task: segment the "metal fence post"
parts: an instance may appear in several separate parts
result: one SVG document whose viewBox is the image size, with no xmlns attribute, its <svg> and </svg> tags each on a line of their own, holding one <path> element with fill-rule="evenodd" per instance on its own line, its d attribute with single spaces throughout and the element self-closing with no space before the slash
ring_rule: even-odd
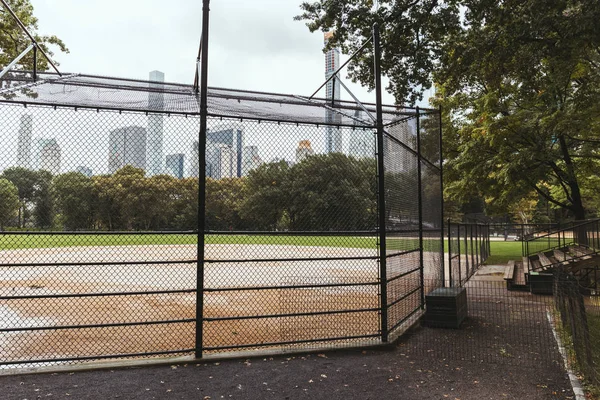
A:
<svg viewBox="0 0 600 400">
<path fill-rule="evenodd" d="M 439 125 L 439 152 L 440 174 L 440 205 L 441 229 L 441 263 L 442 283 L 442 287 L 446 287 L 445 280 L 445 262 L 444 239 L 444 201 L 443 186 L 444 188 L 443 179 L 443 140 L 442 135 L 443 131 L 442 122 L 442 106 L 440 105 L 438 109 Z M 450 245 L 450 235 L 448 238 L 449 247 Z M 450 259 L 450 251 L 449 254 L 449 263 L 451 262 Z M 448 218 L 448 225 L 450 225 L 450 221 Z"/>
<path fill-rule="evenodd" d="M 380 249 L 379 259 L 380 267 L 380 285 L 381 317 L 381 339 L 384 343 L 388 341 L 388 311 L 387 288 L 387 270 L 386 221 L 385 192 L 385 186 L 384 177 L 385 173 L 384 158 L 384 140 L 382 96 L 381 68 L 380 63 L 381 59 L 380 36 L 378 24 L 373 24 L 373 31 L 374 53 L 374 69 L 376 88 L 376 117 L 378 169 L 378 198 Z"/>
<path fill-rule="evenodd" d="M 208 90 L 208 52 L 210 0 L 203 0 L 202 37 L 202 52 L 201 56 L 202 60 L 200 83 L 200 126 L 198 146 L 199 184 L 198 209 L 197 272 L 196 305 L 195 358 L 202 358 L 203 340 L 204 283 L 204 254 L 205 234 L 206 228 L 205 224 L 206 186 L 205 174 L 206 170 L 205 158 L 206 144 L 207 120 L 208 108 L 207 104 Z"/>
<path fill-rule="evenodd" d="M 418 206 L 419 228 L 419 249 L 420 271 L 421 299 L 421 308 L 423 309 L 425 305 L 425 290 L 424 286 L 425 282 L 424 274 L 423 229 L 423 208 L 422 204 L 423 200 L 422 191 L 422 162 L 421 143 L 420 120 L 420 111 L 418 106 L 415 110 L 417 121 L 416 119 L 417 159 L 418 189 Z"/>
<path fill-rule="evenodd" d="M 448 257 L 449 277 L 449 286 L 451 287 L 453 286 L 452 279 L 452 236 L 450 220 L 448 217 L 447 224 L 447 228 L 448 234 L 447 232 L 448 240 Z M 445 287 L 445 283 L 444 281 L 444 285 Z"/>
</svg>

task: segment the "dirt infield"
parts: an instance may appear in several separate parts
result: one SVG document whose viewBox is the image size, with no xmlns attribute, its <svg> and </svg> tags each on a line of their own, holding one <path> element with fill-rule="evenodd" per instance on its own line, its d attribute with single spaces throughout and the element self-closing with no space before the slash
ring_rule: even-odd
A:
<svg viewBox="0 0 600 400">
<path fill-rule="evenodd" d="M 0 264 L 45 264 L 41 266 L 9 266 L 0 270 L 0 328 L 21 328 L 61 327 L 177 320 L 182 322 L 171 324 L 156 324 L 68 329 L 22 330 L 1 334 L 0 363 L 18 360 L 39 360 L 110 354 L 188 350 L 194 348 L 196 297 L 195 292 L 168 294 L 146 294 L 122 296 L 48 297 L 57 295 L 138 292 L 169 290 L 195 290 L 197 263 L 177 263 L 196 260 L 196 245 L 170 245 L 166 246 L 138 246 L 82 247 L 13 250 L 0 252 Z M 328 284 L 369 283 L 378 280 L 378 265 L 376 260 L 329 260 L 336 257 L 375 257 L 376 249 L 358 249 L 297 246 L 233 245 L 207 245 L 205 249 L 206 259 L 214 261 L 205 265 L 204 287 L 214 289 Z M 204 316 L 210 318 L 279 314 L 377 308 L 379 300 L 377 285 L 341 287 L 229 291 L 211 291 L 204 294 Z M 358 313 L 234 320 L 208 321 L 204 323 L 204 347 L 217 347 L 302 340 L 338 336 L 354 336 L 376 334 L 379 326 L 378 311 Z M 314 258 L 319 260 L 286 262 L 279 261 L 225 262 L 218 261 L 277 258 Z M 19 299 L 18 296 L 47 296 L 39 299 Z M 94 262 L 109 264 L 90 266 L 77 263 Z M 166 259 L 166 264 L 143 264 Z M 411 265 L 416 261 L 413 256 L 406 264 Z"/>
</svg>

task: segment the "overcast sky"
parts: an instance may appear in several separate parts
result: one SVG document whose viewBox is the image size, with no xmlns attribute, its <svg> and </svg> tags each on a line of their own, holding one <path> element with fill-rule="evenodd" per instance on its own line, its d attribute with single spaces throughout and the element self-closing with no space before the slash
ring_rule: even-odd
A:
<svg viewBox="0 0 600 400">
<path fill-rule="evenodd" d="M 202 0 L 31 0 L 39 21 L 39 32 L 43 34 L 55 34 L 63 40 L 70 50 L 70 54 L 56 53 L 55 58 L 60 62 L 62 71 L 147 79 L 149 71 L 156 69 L 165 72 L 166 80 L 191 84 L 193 80 L 195 63 L 201 31 Z M 300 0 L 211 0 L 209 82 L 210 86 L 310 95 L 322 82 L 324 77 L 323 33 L 310 33 L 304 22 L 293 21 L 293 17 L 299 13 Z M 375 96 L 358 85 L 348 85 L 362 101 L 373 101 Z M 393 97 L 386 94 L 383 101 L 393 104 Z M 341 98 L 351 99 L 345 92 Z"/>
</svg>

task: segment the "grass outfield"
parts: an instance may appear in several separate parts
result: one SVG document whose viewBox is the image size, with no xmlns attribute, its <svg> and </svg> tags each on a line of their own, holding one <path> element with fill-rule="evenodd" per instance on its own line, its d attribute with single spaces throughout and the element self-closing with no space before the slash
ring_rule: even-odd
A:
<svg viewBox="0 0 600 400">
<path fill-rule="evenodd" d="M 164 245 L 197 244 L 197 238 L 195 234 L 179 234 L 167 235 L 155 234 L 91 235 L 87 234 L 75 235 L 27 234 L 12 234 L 8 233 L 0 235 L 0 250 L 36 248 L 47 248 L 85 246 L 112 246 L 135 245 Z M 377 248 L 377 237 L 322 236 L 291 236 L 249 235 L 206 235 L 206 244 L 247 244 L 270 245 L 316 246 L 331 247 L 368 248 Z M 400 240 L 388 239 L 388 247 L 392 250 L 407 250 L 418 248 L 418 240 L 414 238 L 409 238 Z"/>
<path fill-rule="evenodd" d="M 486 264 L 491 265 L 497 265 L 506 264 L 508 261 L 513 260 L 518 261 L 522 259 L 522 246 L 520 241 L 490 241 L 490 252 L 491 254 L 486 261 Z"/>
<path fill-rule="evenodd" d="M 193 234 L 186 235 L 182 234 L 166 235 L 157 234 L 141 235 L 137 234 L 115 235 L 90 235 L 86 234 L 78 235 L 44 235 L 32 233 L 28 235 L 7 233 L 0 235 L 0 250 L 34 248 L 46 248 L 84 246 L 112 246 L 135 245 L 164 245 L 197 244 L 197 236 Z M 373 237 L 323 236 L 281 236 L 259 235 L 207 235 L 206 244 L 247 244 L 270 245 L 318 246 L 333 247 L 366 248 L 376 248 L 377 239 Z M 491 241 L 491 255 L 488 259 L 487 264 L 502 264 L 512 259 L 517 260 L 521 258 L 521 242 L 511 241 Z M 388 240 L 388 246 L 390 250 L 409 250 L 418 248 L 418 240 L 413 238 L 398 240 Z M 445 246 L 447 252 L 447 240 Z"/>
</svg>

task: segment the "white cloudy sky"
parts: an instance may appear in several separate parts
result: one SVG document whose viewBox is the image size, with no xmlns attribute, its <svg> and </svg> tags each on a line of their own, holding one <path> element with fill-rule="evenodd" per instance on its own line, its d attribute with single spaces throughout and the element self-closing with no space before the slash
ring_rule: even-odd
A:
<svg viewBox="0 0 600 400">
<path fill-rule="evenodd" d="M 55 0 L 31 0 L 38 18 L 40 33 L 55 34 L 64 40 L 70 50 L 70 54 L 56 54 L 63 71 L 146 79 L 149 71 L 157 69 L 165 72 L 167 81 L 192 83 L 197 52 L 201 30 L 202 0 L 56 0 Z M 310 95 L 324 80 L 323 36 L 321 32 L 310 33 L 303 22 L 294 21 L 293 17 L 299 13 L 300 0 L 211 0 L 209 83 L 212 86 Z M 373 101 L 375 96 L 358 85 L 350 85 L 351 89 L 364 101 Z M 384 101 L 392 104 L 393 98 L 387 94 Z M 351 99 L 347 94 L 343 98 Z"/>
</svg>

